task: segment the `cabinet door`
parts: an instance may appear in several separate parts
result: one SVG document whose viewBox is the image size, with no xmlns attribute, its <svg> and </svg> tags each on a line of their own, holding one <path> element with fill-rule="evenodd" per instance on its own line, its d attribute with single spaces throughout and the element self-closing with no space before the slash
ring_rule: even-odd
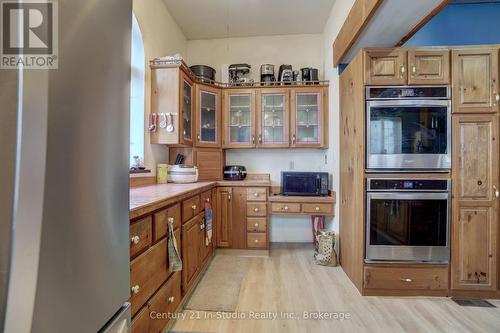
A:
<svg viewBox="0 0 500 333">
<path fill-rule="evenodd" d="M 184 293 L 187 292 L 199 271 L 199 256 L 200 250 L 199 246 L 200 224 L 200 219 L 198 215 L 182 226 L 182 258 L 183 262 L 182 279 L 182 284 Z"/>
<path fill-rule="evenodd" d="M 220 90 L 210 87 L 202 85 L 197 85 L 196 114 L 196 145 L 199 147 L 221 147 L 221 133 L 220 129 L 221 117 L 221 95 Z"/>
<path fill-rule="evenodd" d="M 203 217 L 200 225 L 202 229 L 201 228 L 199 243 L 200 241 L 200 255 L 199 259 L 200 265 L 200 269 L 203 267 L 212 251 L 212 241 L 211 241 L 207 244 L 206 238 L 205 219 L 204 217 Z"/>
<path fill-rule="evenodd" d="M 258 103 L 257 117 L 258 135 L 257 146 L 262 147 L 289 147 L 289 115 L 290 111 L 289 106 L 289 90 L 262 90 L 257 93 L 259 104 Z"/>
<path fill-rule="evenodd" d="M 326 128 L 328 119 L 324 107 L 324 92 L 323 88 L 304 88 L 300 89 L 292 90 L 292 104 L 291 135 L 292 147 L 322 147 L 326 146 Z"/>
<path fill-rule="evenodd" d="M 232 211 L 230 225 L 231 223 L 231 248 L 240 249 L 246 248 L 246 232 L 247 224 L 246 220 L 247 212 L 247 203 L 246 199 L 247 195 L 246 187 L 233 187 L 232 190 L 231 202 L 231 206 Z"/>
<path fill-rule="evenodd" d="M 255 147 L 255 92 L 252 90 L 241 90 L 230 90 L 225 92 L 224 105 L 224 114 L 223 121 L 225 134 L 223 143 L 225 148 L 248 148 Z"/>
<path fill-rule="evenodd" d="M 455 50 L 452 51 L 452 73 L 453 80 L 452 84 L 453 94 L 453 112 L 462 113 L 474 113 L 497 112 L 499 100 L 498 81 L 498 49 L 479 49 Z"/>
<path fill-rule="evenodd" d="M 194 90 L 193 83 L 185 73 L 181 70 L 180 81 L 180 103 L 181 107 L 180 114 L 181 112 L 180 120 L 179 124 L 181 128 L 181 136 L 180 140 L 181 144 L 188 145 L 192 145 L 193 139 L 193 102 Z"/>
<path fill-rule="evenodd" d="M 499 146 L 497 137 L 499 124 L 497 115 L 462 116 L 454 116 L 452 181 L 453 179 L 452 262 L 452 289 L 465 290 L 496 290 L 497 284 L 498 202 L 497 204 Z"/>
<path fill-rule="evenodd" d="M 232 194 L 232 190 L 233 189 L 229 188 L 222 187 L 218 189 L 217 202 L 217 211 L 216 215 L 218 220 L 216 229 L 217 233 L 217 247 L 231 247 L 231 222 L 232 208 L 231 204 Z"/>
<path fill-rule="evenodd" d="M 405 85 L 407 81 L 406 51 L 402 49 L 378 49 L 374 50 L 365 50 L 365 83 L 368 85 Z"/>
<path fill-rule="evenodd" d="M 410 72 L 408 79 L 409 84 L 450 84 L 450 50 L 408 50 L 408 63 Z"/>
</svg>

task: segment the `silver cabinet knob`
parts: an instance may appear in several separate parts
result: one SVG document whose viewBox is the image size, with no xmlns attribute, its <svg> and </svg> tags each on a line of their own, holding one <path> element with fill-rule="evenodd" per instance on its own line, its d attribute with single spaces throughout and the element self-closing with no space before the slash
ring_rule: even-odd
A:
<svg viewBox="0 0 500 333">
<path fill-rule="evenodd" d="M 170 304 L 174 302 L 175 298 L 176 297 L 172 296 L 168 298 L 168 303 L 170 303 Z"/>
<path fill-rule="evenodd" d="M 410 278 L 401 278 L 400 280 L 403 282 L 407 282 L 410 283 L 414 281 Z"/>
<path fill-rule="evenodd" d="M 258 243 L 259 242 L 257 238 L 256 240 L 255 238 L 254 243 Z"/>
<path fill-rule="evenodd" d="M 259 195 L 256 191 L 254 194 L 254 197 L 258 197 Z"/>
<path fill-rule="evenodd" d="M 192 205 L 191 208 L 194 210 L 196 210 L 197 206 L 196 205 Z"/>
<path fill-rule="evenodd" d="M 140 240 L 139 236 L 134 236 L 131 238 L 131 242 L 134 244 L 138 244 Z"/>
<path fill-rule="evenodd" d="M 131 288 L 132 293 L 137 294 L 138 294 L 140 289 L 139 286 L 140 285 L 136 285 Z"/>
<path fill-rule="evenodd" d="M 495 184 L 494 186 L 493 184 L 494 195 L 495 193 L 495 198 L 499 198 L 500 196 L 500 192 Z"/>
<path fill-rule="evenodd" d="M 260 226 L 258 225 L 260 224 L 256 223 L 254 224 L 255 228 L 258 228 Z"/>
<path fill-rule="evenodd" d="M 315 211 L 319 211 L 320 209 L 319 205 L 318 207 L 317 205 L 315 208 Z"/>
<path fill-rule="evenodd" d="M 168 223 L 174 223 L 174 218 L 172 217 L 170 217 L 167 219 Z"/>
<path fill-rule="evenodd" d="M 210 203 L 208 202 L 210 202 L 210 198 L 206 198 L 206 202 Z"/>
<path fill-rule="evenodd" d="M 284 207 L 284 210 L 289 210 L 289 208 L 286 204 Z"/>
<path fill-rule="evenodd" d="M 254 207 L 254 212 L 258 212 L 259 210 L 260 209 L 256 207 L 255 209 Z"/>
</svg>

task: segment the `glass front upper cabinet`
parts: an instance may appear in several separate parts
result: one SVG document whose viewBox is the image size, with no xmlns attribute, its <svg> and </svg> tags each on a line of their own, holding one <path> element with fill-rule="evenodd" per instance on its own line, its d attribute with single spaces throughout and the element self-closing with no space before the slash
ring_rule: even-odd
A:
<svg viewBox="0 0 500 333">
<path fill-rule="evenodd" d="M 255 126 L 254 121 L 254 92 L 250 92 L 246 93 L 241 91 L 237 93 L 233 93 L 229 92 L 227 95 L 227 108 L 225 116 L 227 117 L 227 121 L 225 121 L 226 127 L 227 125 L 226 132 L 225 146 L 230 147 L 251 147 L 255 145 L 255 134 L 254 130 Z"/>
<path fill-rule="evenodd" d="M 289 141 L 288 126 L 289 121 L 288 92 L 284 91 L 275 91 L 271 92 L 262 92 L 260 96 L 258 140 L 257 142 L 258 146 L 289 147 Z"/>
<path fill-rule="evenodd" d="M 322 147 L 324 139 L 323 138 L 322 127 L 323 121 L 323 113 L 321 95 L 321 91 L 313 91 L 309 92 L 295 92 L 293 96 L 292 137 L 292 146 L 318 147 Z"/>
<path fill-rule="evenodd" d="M 183 143 L 187 142 L 192 143 L 192 134 L 193 128 L 192 123 L 193 115 L 192 111 L 193 103 L 193 86 L 191 82 L 187 80 L 186 75 L 181 75 L 183 76 L 182 85 L 182 95 L 181 99 L 182 107 L 182 113 L 181 117 L 182 125 L 182 135 Z"/>
<path fill-rule="evenodd" d="M 220 115 L 219 116 L 220 108 L 220 93 L 218 90 L 208 87 L 202 87 L 198 90 L 197 99 L 198 97 L 197 104 L 198 111 L 197 120 L 197 146 L 220 147 L 219 121 Z"/>
</svg>

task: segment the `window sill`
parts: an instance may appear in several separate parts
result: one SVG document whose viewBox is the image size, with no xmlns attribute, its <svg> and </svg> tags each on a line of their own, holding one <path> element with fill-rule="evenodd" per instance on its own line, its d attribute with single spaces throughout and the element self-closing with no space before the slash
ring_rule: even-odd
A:
<svg viewBox="0 0 500 333">
<path fill-rule="evenodd" d="M 132 175 L 133 174 L 146 174 L 151 173 L 151 170 L 147 169 L 139 170 L 132 170 L 132 169 L 128 172 Z"/>
</svg>

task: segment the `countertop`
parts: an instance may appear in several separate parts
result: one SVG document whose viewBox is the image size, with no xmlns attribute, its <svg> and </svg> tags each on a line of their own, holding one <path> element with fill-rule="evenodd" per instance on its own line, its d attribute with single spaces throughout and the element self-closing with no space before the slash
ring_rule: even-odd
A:
<svg viewBox="0 0 500 333">
<path fill-rule="evenodd" d="M 164 184 L 159 184 L 141 187 L 131 188 L 130 191 L 129 207 L 130 211 L 130 218 L 133 218 L 143 214 L 147 209 L 154 210 L 161 207 L 182 199 L 181 196 L 188 196 L 192 193 L 210 189 L 216 186 L 217 182 L 213 181 L 208 182 L 200 182 L 185 184 L 176 184 L 172 183 Z"/>
<path fill-rule="evenodd" d="M 173 183 L 152 185 L 132 188 L 130 189 L 129 214 L 131 219 L 144 215 L 160 208 L 185 199 L 195 194 L 212 188 L 218 186 L 234 187 L 239 186 L 262 186 L 267 187 L 271 186 L 270 180 L 252 179 L 247 179 L 242 181 L 207 181 L 185 184 L 177 184 Z"/>
</svg>

